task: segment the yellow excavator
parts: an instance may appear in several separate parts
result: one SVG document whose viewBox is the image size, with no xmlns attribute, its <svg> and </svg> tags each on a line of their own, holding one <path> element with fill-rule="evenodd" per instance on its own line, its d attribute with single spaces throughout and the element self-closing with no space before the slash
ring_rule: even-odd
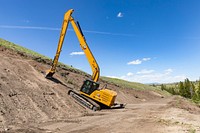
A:
<svg viewBox="0 0 200 133">
<path fill-rule="evenodd" d="M 122 108 L 126 105 L 122 104 L 119 104 L 115 103 L 115 101 L 117 94 L 116 92 L 106 88 L 106 84 L 103 88 L 100 89 L 99 86 L 100 86 L 98 82 L 100 74 L 100 70 L 98 65 L 91 51 L 86 42 L 85 38 L 78 22 L 75 22 L 74 18 L 71 16 L 74 10 L 70 9 L 65 13 L 61 31 L 59 40 L 56 54 L 53 61 L 51 69 L 47 72 L 46 78 L 52 78 L 53 74 L 55 73 L 58 62 L 58 61 L 62 47 L 66 33 L 68 26 L 69 22 L 70 22 L 75 32 L 80 44 L 80 46 L 84 52 L 87 58 L 92 70 L 92 79 L 86 79 L 83 83 L 82 88 L 81 86 L 80 92 L 78 92 L 74 90 L 69 90 L 68 93 L 69 95 L 82 105 L 92 110 L 97 111 L 95 110 L 100 110 L 102 106 L 112 108 Z"/>
</svg>

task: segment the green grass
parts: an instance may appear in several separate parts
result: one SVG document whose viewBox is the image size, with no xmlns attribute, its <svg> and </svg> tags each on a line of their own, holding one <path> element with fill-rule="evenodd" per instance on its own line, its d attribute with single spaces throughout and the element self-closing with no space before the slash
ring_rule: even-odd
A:
<svg viewBox="0 0 200 133">
<path fill-rule="evenodd" d="M 169 93 L 165 91 L 161 91 L 160 87 L 156 87 L 149 85 L 144 84 L 135 82 L 130 82 L 125 80 L 114 78 L 104 77 L 102 77 L 100 78 L 110 83 L 116 84 L 117 85 L 121 87 L 133 89 L 142 90 L 152 90 L 164 95 L 170 95 Z"/>
<path fill-rule="evenodd" d="M 24 54 L 32 57 L 41 58 L 39 59 L 38 60 L 38 61 L 44 59 L 51 60 L 50 58 L 38 53 L 23 47 L 13 43 L 0 38 L 0 46 L 4 46 L 5 48 L 12 49 L 14 51 L 24 53 Z M 66 68 L 68 68 L 73 69 L 73 68 L 69 66 L 59 62 L 58 65 L 59 66 Z"/>
<path fill-rule="evenodd" d="M 139 83 L 126 81 L 121 79 L 113 78 L 105 77 L 101 77 L 102 79 L 107 81 L 111 83 L 115 83 L 116 85 L 123 86 L 127 88 L 133 88 L 142 90 L 149 89 L 154 89 L 156 88 L 148 85 L 146 85 Z"/>
<path fill-rule="evenodd" d="M 101 78 L 101 79 L 107 81 L 107 82 L 115 84 L 123 88 L 137 89 L 142 90 L 146 90 L 146 89 L 150 90 L 154 90 L 158 92 L 165 93 L 167 92 L 165 92 L 160 90 L 159 87 L 154 87 L 152 86 L 139 83 L 126 81 L 124 80 L 114 78 L 102 77 Z M 17 52 L 24 53 L 26 55 L 33 57 L 40 58 L 40 60 L 44 59 L 51 60 L 50 58 L 33 51 L 23 47 L 15 44 L 13 43 L 0 38 L 0 46 L 3 46 L 7 48 Z M 68 70 L 71 70 L 77 73 L 79 73 L 83 75 L 88 75 L 88 74 L 80 70 L 69 66 L 65 64 L 59 62 L 58 67 L 64 68 Z"/>
<path fill-rule="evenodd" d="M 11 49 L 14 51 L 22 53 L 28 56 L 36 58 L 37 61 L 40 62 L 42 61 L 40 60 L 46 60 L 53 61 L 50 58 L 38 53 L 23 47 L 8 41 L 0 38 L 0 46 L 2 46 L 6 48 Z M 86 73 L 78 69 L 72 67 L 68 65 L 64 64 L 60 62 L 58 63 L 58 67 L 59 67 L 69 70 L 82 74 L 86 75 Z"/>
<path fill-rule="evenodd" d="M 47 57 L 38 53 L 23 47 L 10 42 L 0 38 L 0 46 L 3 46 L 9 49 L 11 49 L 18 52 L 22 52 L 30 56 L 39 57 L 43 58 L 44 59 L 51 59 Z"/>
<path fill-rule="evenodd" d="M 170 87 L 172 87 L 177 88 L 179 83 L 180 82 L 177 82 L 173 83 L 168 83 L 164 84 L 165 86 L 169 88 Z M 195 80 L 197 81 L 189 81 L 195 85 L 195 87 L 198 87 L 199 81 L 200 80 Z M 183 82 L 185 81 L 180 81 Z"/>
</svg>

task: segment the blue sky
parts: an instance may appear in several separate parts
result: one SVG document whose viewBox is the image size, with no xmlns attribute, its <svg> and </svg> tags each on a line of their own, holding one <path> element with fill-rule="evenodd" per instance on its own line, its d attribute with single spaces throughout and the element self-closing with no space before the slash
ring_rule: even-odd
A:
<svg viewBox="0 0 200 133">
<path fill-rule="evenodd" d="M 175 82 L 183 80 L 187 77 L 191 80 L 197 80 L 200 76 L 199 62 L 200 52 L 200 0 L 80 0 L 61 0 L 57 1 L 49 0 L 0 0 L 0 37 L 40 53 L 46 56 L 53 58 L 56 50 L 64 14 L 69 9 L 74 9 L 73 17 L 80 23 L 87 42 L 95 57 L 101 69 L 101 76 L 107 76 L 114 77 L 136 82 L 147 83 L 162 83 Z M 60 58 L 60 61 L 87 72 L 91 74 L 91 70 L 86 58 L 81 49 L 71 26 L 70 25 L 67 33 Z"/>
</svg>

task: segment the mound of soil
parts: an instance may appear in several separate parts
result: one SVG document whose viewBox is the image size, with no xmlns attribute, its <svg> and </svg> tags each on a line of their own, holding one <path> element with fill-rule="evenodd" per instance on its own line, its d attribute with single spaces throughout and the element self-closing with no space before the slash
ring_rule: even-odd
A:
<svg viewBox="0 0 200 133">
<path fill-rule="evenodd" d="M 187 99 L 180 96 L 174 96 L 173 98 L 168 104 L 167 108 L 172 108 L 170 107 L 183 109 L 191 113 L 196 114 L 200 114 L 200 110 L 199 106 L 195 105 L 197 104 L 192 103 L 192 101 L 187 100 Z"/>
<path fill-rule="evenodd" d="M 159 94 L 150 90 L 138 90 L 126 88 L 122 88 L 119 86 L 112 84 L 107 85 L 109 89 L 116 91 L 118 94 L 116 101 L 122 103 L 127 103 L 127 107 L 125 109 L 115 110 L 102 110 L 98 112 L 93 112 L 78 105 L 73 99 L 69 97 L 67 93 L 69 89 L 74 89 L 79 90 L 84 80 L 91 77 L 88 74 L 69 68 L 58 67 L 57 72 L 54 76 L 53 80 L 46 79 L 44 74 L 50 67 L 51 61 L 35 57 L 0 46 L 0 125 L 0 132 L 17 132 L 21 133 L 26 132 L 36 133 L 45 132 L 58 132 L 62 133 L 69 132 L 122 132 L 126 131 L 129 132 L 149 132 L 149 130 L 156 132 L 163 131 L 163 127 L 167 126 L 157 122 L 161 119 L 160 113 L 165 109 L 166 110 L 175 106 L 177 99 L 173 98 L 164 98 Z M 184 100 L 181 100 L 180 107 L 176 107 L 179 108 L 184 109 L 189 111 L 199 109 L 199 108 L 192 105 Z M 106 81 L 100 80 L 101 87 L 107 83 Z M 200 112 L 195 111 L 196 115 Z M 123 122 L 123 126 L 119 124 Z"/>
</svg>

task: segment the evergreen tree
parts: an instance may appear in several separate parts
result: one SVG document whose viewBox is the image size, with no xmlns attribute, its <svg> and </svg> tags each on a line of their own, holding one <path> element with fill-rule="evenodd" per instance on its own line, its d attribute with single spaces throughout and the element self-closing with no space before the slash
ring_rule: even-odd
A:
<svg viewBox="0 0 200 133">
<path fill-rule="evenodd" d="M 195 87 L 194 83 L 191 82 L 190 92 L 191 94 L 191 99 L 195 93 Z"/>
<path fill-rule="evenodd" d="M 171 94 L 176 95 L 175 88 L 174 87 L 170 87 L 169 89 Z"/>
<path fill-rule="evenodd" d="M 186 80 L 185 78 L 184 89 L 185 87 L 185 92 L 184 97 L 188 98 L 192 98 L 192 94 L 194 91 L 192 88 L 191 83 L 188 78 Z"/>
<path fill-rule="evenodd" d="M 197 90 L 196 92 L 198 97 L 197 97 L 200 102 L 200 81 L 199 79 Z"/>
<path fill-rule="evenodd" d="M 179 84 L 179 95 L 184 96 L 185 96 L 185 88 L 183 82 L 180 81 Z"/>
<path fill-rule="evenodd" d="M 161 87 L 162 92 L 164 90 L 166 90 L 166 86 L 162 84 Z"/>
<path fill-rule="evenodd" d="M 198 81 L 198 85 L 196 89 L 195 88 L 195 92 L 193 96 L 192 95 L 192 100 L 195 102 L 200 102 L 200 81 Z M 197 83 L 197 82 L 196 81 L 196 83 Z"/>
</svg>

